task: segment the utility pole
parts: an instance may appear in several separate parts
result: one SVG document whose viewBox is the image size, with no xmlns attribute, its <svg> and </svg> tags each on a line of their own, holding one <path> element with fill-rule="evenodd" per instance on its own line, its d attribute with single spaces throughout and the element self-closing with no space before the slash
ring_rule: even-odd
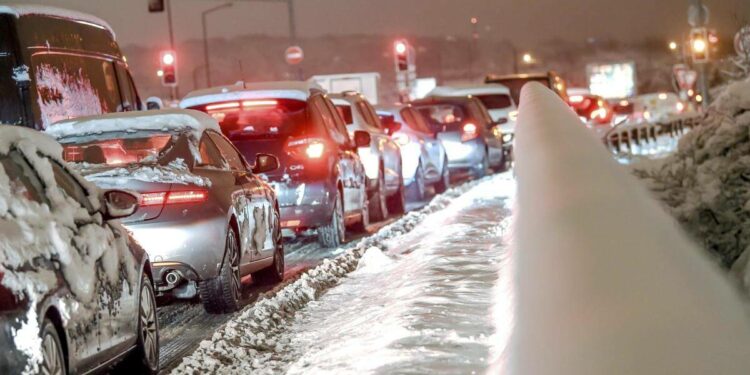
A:
<svg viewBox="0 0 750 375">
<path fill-rule="evenodd" d="M 701 104 L 705 110 L 710 102 L 708 84 L 708 65 L 711 61 L 695 61 L 696 52 L 700 53 L 701 51 L 696 51 L 697 44 L 691 38 L 690 46 L 694 59 L 694 63 L 697 67 L 699 74 L 698 88 L 701 94 L 702 99 Z M 688 11 L 688 23 L 692 26 L 694 31 L 700 28 L 705 28 L 708 22 L 709 15 L 708 8 L 703 4 L 702 0 L 688 0 L 689 4 Z M 708 55 L 710 48 L 708 40 L 704 40 L 702 47 L 706 49 L 706 56 L 711 56 Z M 691 31 L 691 35 L 695 33 Z"/>
</svg>

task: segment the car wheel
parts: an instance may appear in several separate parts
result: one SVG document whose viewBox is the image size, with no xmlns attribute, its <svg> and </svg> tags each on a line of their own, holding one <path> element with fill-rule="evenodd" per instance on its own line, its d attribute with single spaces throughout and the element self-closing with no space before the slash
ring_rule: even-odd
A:
<svg viewBox="0 0 750 375">
<path fill-rule="evenodd" d="M 382 169 L 379 174 L 377 187 L 372 196 L 369 203 L 370 208 L 369 212 L 371 221 L 381 221 L 387 218 L 389 214 L 387 203 L 387 195 L 385 183 L 385 178 Z"/>
<path fill-rule="evenodd" d="M 216 314 L 233 312 L 239 310 L 240 306 L 239 302 L 241 289 L 240 268 L 240 252 L 235 229 L 231 225 L 227 231 L 227 237 L 225 243 L 225 260 L 222 265 L 219 276 L 215 278 L 203 281 L 199 285 L 200 293 L 200 297 L 206 312 Z"/>
<path fill-rule="evenodd" d="M 399 179 L 399 187 L 397 193 L 387 199 L 388 207 L 389 212 L 399 215 L 405 213 L 406 209 L 405 187 L 404 185 L 403 178 L 400 174 Z"/>
<path fill-rule="evenodd" d="M 331 219 L 329 223 L 318 228 L 318 242 L 325 247 L 336 247 L 345 241 L 345 234 L 344 213 L 341 193 L 337 190 L 335 198 L 334 207 Z"/>
<path fill-rule="evenodd" d="M 274 239 L 276 247 L 274 254 L 273 264 L 267 268 L 251 274 L 252 276 L 253 282 L 262 285 L 273 285 L 283 281 L 285 267 L 284 250 L 278 217 L 277 215 L 275 220 Z"/>
<path fill-rule="evenodd" d="M 124 362 L 118 367 L 124 370 L 145 374 L 156 374 L 159 370 L 159 334 L 155 295 L 152 283 L 148 276 L 144 274 L 141 279 L 139 297 L 139 303 L 137 327 L 137 346 L 128 356 Z"/>
<path fill-rule="evenodd" d="M 62 348 L 61 341 L 56 328 L 50 319 L 45 318 L 41 332 L 42 346 L 42 361 L 40 373 L 54 375 L 63 375 L 67 374 L 65 357 Z"/>
<path fill-rule="evenodd" d="M 434 188 L 436 193 L 440 194 L 446 191 L 450 185 L 450 172 L 447 166 L 447 159 L 443 163 L 443 167 L 440 180 L 434 184 Z"/>
<path fill-rule="evenodd" d="M 482 161 L 479 167 L 476 168 L 475 172 L 475 176 L 477 179 L 482 178 L 490 174 L 491 173 L 488 153 L 487 150 L 485 150 Z"/>
<path fill-rule="evenodd" d="M 424 170 L 422 166 L 421 162 L 420 162 L 415 173 L 415 179 L 412 185 L 414 192 L 416 200 L 421 201 L 425 200 L 426 192 Z"/>
</svg>

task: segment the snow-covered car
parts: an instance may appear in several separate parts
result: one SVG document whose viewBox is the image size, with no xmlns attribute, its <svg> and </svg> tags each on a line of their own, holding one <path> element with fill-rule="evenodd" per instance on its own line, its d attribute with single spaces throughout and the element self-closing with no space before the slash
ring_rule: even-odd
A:
<svg viewBox="0 0 750 375">
<path fill-rule="evenodd" d="M 466 85 L 446 86 L 436 87 L 426 96 L 430 97 L 435 96 L 440 97 L 465 96 L 469 95 L 477 97 L 482 102 L 489 112 L 492 118 L 500 127 L 504 134 L 514 133 L 518 114 L 517 106 L 512 97 L 510 91 L 507 87 L 500 84 L 480 84 L 472 85 L 468 84 Z"/>
<path fill-rule="evenodd" d="M 46 6 L 28 5 L 0 5 L 0 93 L 0 123 L 26 126 L 40 130 L 59 120 L 96 114 L 144 109 L 125 60 L 116 41 L 114 32 L 106 22 L 94 16 L 74 11 Z"/>
<path fill-rule="evenodd" d="M 54 374 L 83 373 L 104 369 L 125 358 L 124 368 L 137 373 L 157 373 L 159 366 L 159 335 L 151 270 L 147 254 L 116 219 L 127 217 L 137 209 L 138 196 L 121 190 L 101 191 L 70 170 L 61 158 L 62 147 L 52 139 L 34 130 L 15 126 L 1 126 L 0 131 L 0 328 L 0 374 Z"/>
<path fill-rule="evenodd" d="M 416 191 L 416 198 L 420 200 L 425 198 L 426 185 L 432 185 L 436 193 L 443 193 L 450 184 L 450 173 L 447 155 L 441 141 L 437 139 L 422 115 L 409 104 L 390 106 L 378 106 L 377 112 L 386 131 L 401 148 L 402 162 L 402 174 L 405 184 Z"/>
<path fill-rule="evenodd" d="M 405 186 L 402 174 L 402 158 L 399 145 L 391 139 L 384 129 L 380 120 L 374 109 L 364 96 L 356 92 L 349 91 L 338 94 L 330 94 L 329 96 L 345 123 L 350 134 L 356 131 L 364 131 L 370 134 L 371 142 L 368 147 L 359 147 L 357 151 L 363 163 L 367 177 L 367 187 L 370 206 L 371 220 L 382 220 L 388 217 L 389 213 L 401 214 L 405 212 Z"/>
<path fill-rule="evenodd" d="M 681 100 L 677 94 L 669 92 L 655 93 L 645 94 L 632 98 L 633 103 L 635 108 L 632 117 L 636 120 L 642 120 L 654 122 L 666 121 L 669 117 L 678 115 L 684 113 L 688 108 L 685 103 Z"/>
<path fill-rule="evenodd" d="M 141 194 L 140 205 L 136 213 L 122 221 L 149 254 L 157 292 L 180 298 L 194 298 L 198 293 L 207 313 L 221 313 L 234 311 L 240 308 L 241 277 L 252 273 L 254 282 L 264 284 L 281 282 L 284 272 L 284 250 L 281 234 L 279 209 L 273 189 L 257 176 L 279 167 L 275 156 L 258 154 L 253 168 L 222 134 L 216 121 L 202 112 L 187 110 L 163 110 L 102 115 L 59 122 L 46 129 L 64 146 L 63 158 L 89 181 L 103 188 L 123 187 Z"/>
<path fill-rule="evenodd" d="M 221 130 L 246 158 L 250 159 L 263 152 L 279 157 L 281 168 L 264 174 L 277 193 L 281 212 L 282 228 L 300 233 L 310 229 L 317 230 L 318 241 L 325 247 L 337 247 L 346 240 L 346 226 L 354 226 L 356 231 L 365 231 L 369 220 L 364 168 L 356 150 L 370 145 L 369 133 L 356 131 L 352 140 L 343 121 L 324 91 L 317 84 L 306 82 L 268 82 L 264 83 L 243 83 L 194 91 L 181 100 L 180 106 L 206 112 L 218 120 Z"/>
<path fill-rule="evenodd" d="M 426 119 L 431 131 L 436 134 L 446 151 L 450 173 L 455 176 L 468 175 L 478 178 L 488 175 L 493 169 L 499 171 L 507 169 L 510 159 L 512 135 L 504 135 L 500 128 L 491 118 L 487 110 L 478 98 L 470 96 L 462 97 L 431 97 L 411 102 L 412 106 Z"/>
</svg>

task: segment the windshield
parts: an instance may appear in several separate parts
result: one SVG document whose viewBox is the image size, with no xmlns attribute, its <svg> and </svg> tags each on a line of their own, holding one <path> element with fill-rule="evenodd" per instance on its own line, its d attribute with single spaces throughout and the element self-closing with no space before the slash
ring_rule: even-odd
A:
<svg viewBox="0 0 750 375">
<path fill-rule="evenodd" d="M 526 83 L 534 81 L 540 83 L 549 88 L 550 84 L 548 77 L 528 78 L 519 78 L 512 78 L 496 80 L 493 80 L 492 83 L 497 83 L 501 84 L 505 86 L 509 89 L 514 102 L 518 105 L 520 102 L 520 93 L 522 88 Z"/>
<path fill-rule="evenodd" d="M 417 110 L 427 121 L 432 131 L 437 132 L 460 126 L 469 117 L 463 106 L 455 104 L 435 104 L 433 105 L 428 105 L 414 106 Z"/>
<path fill-rule="evenodd" d="M 305 101 L 278 99 L 261 99 L 241 102 L 233 102 L 209 105 L 199 109 L 205 111 L 217 120 L 225 136 L 231 140 L 254 138 L 282 137 L 292 135 L 299 135 L 305 132 L 305 125 L 307 121 L 307 105 Z"/>
<path fill-rule="evenodd" d="M 488 110 L 495 110 L 511 108 L 512 104 L 510 96 L 505 94 L 496 94 L 494 95 L 478 95 L 476 96 L 485 106 Z"/>
<path fill-rule="evenodd" d="M 112 166 L 121 166 L 133 164 L 155 164 L 167 150 L 172 143 L 173 136 L 169 134 L 138 135 L 130 136 L 120 133 L 115 133 L 105 138 L 86 141 L 63 144 L 63 157 L 66 162 L 84 163 Z"/>
</svg>

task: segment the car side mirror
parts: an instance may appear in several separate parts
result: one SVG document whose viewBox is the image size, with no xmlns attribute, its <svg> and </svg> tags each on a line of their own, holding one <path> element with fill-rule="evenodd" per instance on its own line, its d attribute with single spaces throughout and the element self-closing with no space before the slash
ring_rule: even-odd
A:
<svg viewBox="0 0 750 375">
<path fill-rule="evenodd" d="M 508 118 L 502 117 L 503 118 L 499 118 L 496 122 L 495 120 L 494 125 L 500 125 L 508 123 Z"/>
<path fill-rule="evenodd" d="M 253 174 L 259 174 L 275 170 L 279 168 L 279 163 L 278 158 L 274 156 L 269 154 L 257 154 L 255 163 L 252 169 Z"/>
<path fill-rule="evenodd" d="M 355 131 L 354 134 L 354 142 L 356 147 L 366 147 L 370 146 L 371 141 L 371 137 L 369 133 L 365 131 Z"/>
<path fill-rule="evenodd" d="M 139 197 L 133 193 L 120 190 L 108 190 L 103 193 L 104 210 L 103 211 L 105 220 L 111 220 L 123 218 L 133 215 L 139 207 Z"/>
<path fill-rule="evenodd" d="M 152 96 L 146 99 L 146 106 L 147 110 L 158 110 L 164 108 L 164 106 L 163 102 L 161 98 Z"/>
</svg>

